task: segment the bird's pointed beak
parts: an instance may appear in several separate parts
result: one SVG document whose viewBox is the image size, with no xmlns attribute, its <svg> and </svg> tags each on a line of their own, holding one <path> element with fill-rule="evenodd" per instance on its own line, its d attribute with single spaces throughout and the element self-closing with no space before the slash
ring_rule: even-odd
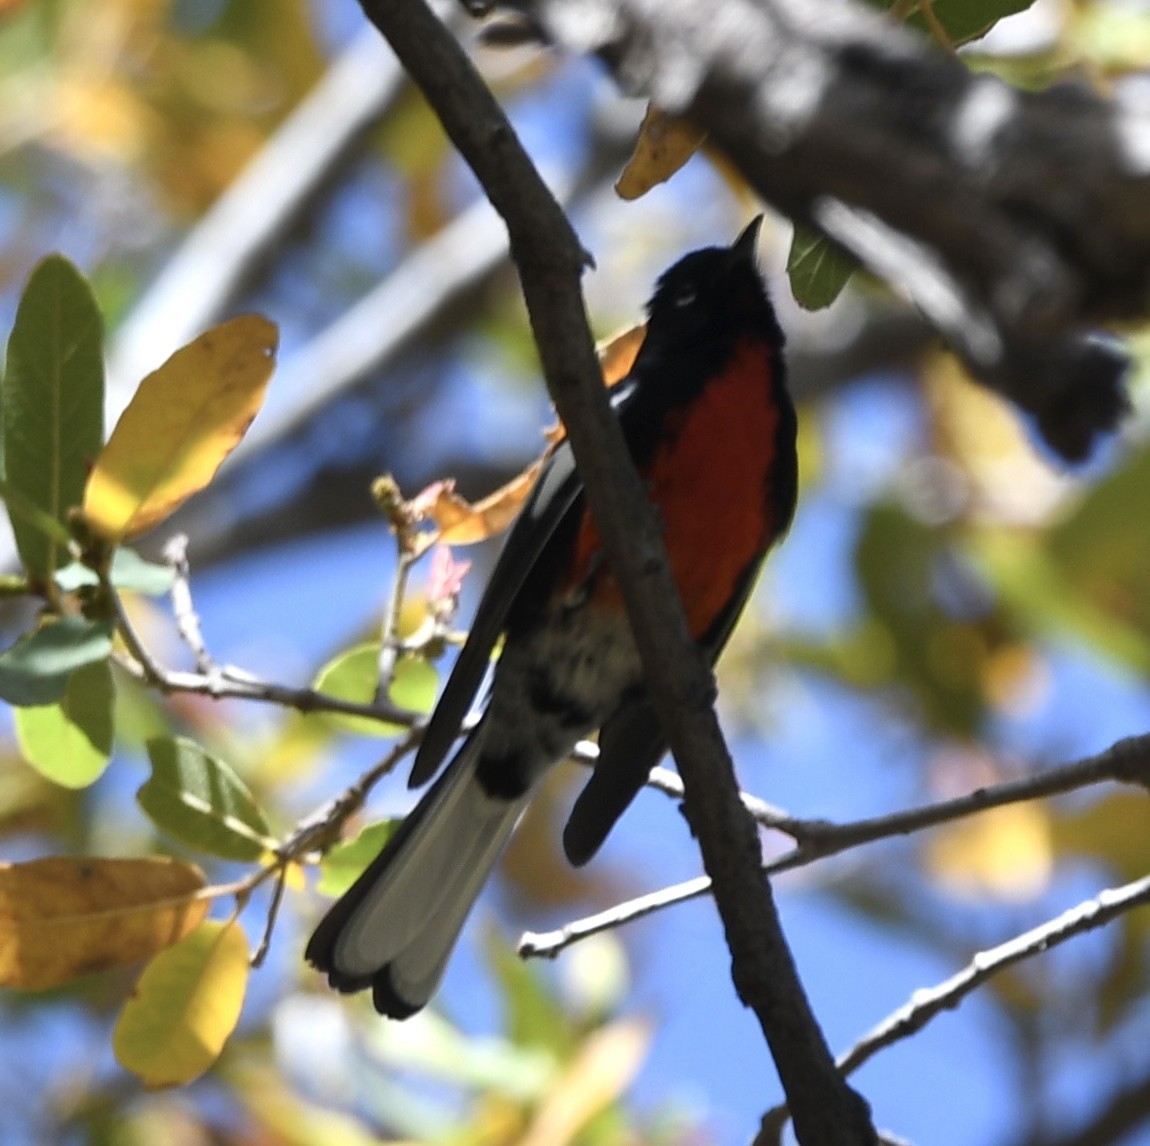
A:
<svg viewBox="0 0 1150 1146">
<path fill-rule="evenodd" d="M 730 248 L 736 258 L 749 262 L 753 265 L 757 265 L 757 246 L 759 234 L 764 216 L 760 214 L 753 219 L 741 233 Z"/>
</svg>

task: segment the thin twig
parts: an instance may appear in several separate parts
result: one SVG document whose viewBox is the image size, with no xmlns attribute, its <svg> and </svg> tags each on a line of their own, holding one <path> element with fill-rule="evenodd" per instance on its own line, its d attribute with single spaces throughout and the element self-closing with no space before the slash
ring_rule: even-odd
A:
<svg viewBox="0 0 1150 1146">
<path fill-rule="evenodd" d="M 164 560 L 173 571 L 174 581 L 169 594 L 173 610 L 173 615 L 179 635 L 191 651 L 197 668 L 201 674 L 210 675 L 215 666 L 204 641 L 199 617 L 194 605 L 191 592 L 187 534 L 177 533 L 166 542 L 163 549 Z"/>
<path fill-rule="evenodd" d="M 911 1000 L 887 1017 L 838 1059 L 839 1066 L 846 1074 L 854 1071 L 880 1050 L 915 1033 L 944 1010 L 954 1009 L 965 997 L 995 974 L 1023 960 L 1048 950 L 1072 938 L 1098 928 L 1142 905 L 1150 904 L 1150 879 L 1149 875 L 1113 889 L 1108 889 L 1064 912 L 1057 917 L 993 948 L 977 953 L 963 969 L 933 988 L 916 990 Z"/>
<path fill-rule="evenodd" d="M 299 822 L 288 839 L 278 849 L 279 857 L 289 859 L 300 859 L 311 853 L 326 851 L 339 838 L 343 826 L 349 818 L 361 809 L 375 784 L 394 769 L 403 758 L 417 747 L 422 735 L 422 727 L 415 727 L 393 745 L 379 762 L 366 771 L 342 793 Z"/>
<path fill-rule="evenodd" d="M 917 832 L 1005 805 L 1054 796 L 1107 781 L 1137 784 L 1150 790 L 1150 735 L 1122 739 L 1098 755 L 972 792 L 968 795 L 878 817 L 838 824 L 822 820 L 803 820 L 769 807 L 759 821 L 800 841 L 795 848 L 763 865 L 768 876 L 792 870 L 869 843 Z M 591 936 L 701 896 L 712 890 L 710 880 L 704 875 L 645 894 L 545 933 L 527 932 L 520 938 L 519 953 L 525 957 L 555 957 L 561 950 Z M 681 782 L 666 769 L 654 769 L 650 786 L 677 798 L 681 795 Z M 743 795 L 745 805 L 751 807 L 756 798 Z"/>
<path fill-rule="evenodd" d="M 250 960 L 250 965 L 254 968 L 260 968 L 268 952 L 284 894 L 288 868 L 287 862 L 282 862 L 277 867 L 278 877 L 274 885 L 272 900 L 269 906 L 260 942 Z"/>
<path fill-rule="evenodd" d="M 382 627 L 378 671 L 377 700 L 386 698 L 393 682 L 396 665 L 401 651 L 398 630 L 410 572 L 416 558 L 399 543 L 397 566 L 388 606 L 385 611 Z"/>
<path fill-rule="evenodd" d="M 319 712 L 356 716 L 409 728 L 420 728 L 425 718 L 422 714 L 386 702 L 371 704 L 348 702 L 312 689 L 280 685 L 263 680 L 234 666 L 213 666 L 210 672 L 189 672 L 167 669 L 153 656 L 141 639 L 125 609 L 121 598 L 105 575 L 100 583 L 114 611 L 117 627 L 127 653 L 115 653 L 113 658 L 129 675 L 165 694 L 182 693 L 207 696 L 213 699 L 237 699 L 277 705 L 294 709 L 305 714 Z"/>
</svg>

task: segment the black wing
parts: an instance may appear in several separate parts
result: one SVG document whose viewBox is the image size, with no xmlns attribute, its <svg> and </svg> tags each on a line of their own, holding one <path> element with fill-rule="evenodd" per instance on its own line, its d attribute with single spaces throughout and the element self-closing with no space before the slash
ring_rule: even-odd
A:
<svg viewBox="0 0 1150 1146">
<path fill-rule="evenodd" d="M 502 631 L 512 603 L 548 541 L 582 492 L 582 483 L 576 471 L 570 445 L 566 441 L 560 444 L 545 462 L 538 479 L 510 533 L 479 604 L 471 630 L 426 729 L 409 778 L 409 786 L 416 787 L 430 780 L 446 757 L 470 709 L 487 669 L 492 651 Z"/>
<path fill-rule="evenodd" d="M 470 633 L 426 728 L 408 781 L 411 788 L 429 781 L 446 757 L 472 705 L 489 663 L 492 649 L 503 631 L 509 609 L 544 548 L 584 490 L 568 440 L 563 440 L 549 456 L 510 533 L 478 607 Z M 624 378 L 610 389 L 610 403 L 619 415 L 634 397 L 635 385 L 632 378 Z"/>
<path fill-rule="evenodd" d="M 563 834 L 564 850 L 570 862 L 578 867 L 594 856 L 619 818 L 646 782 L 650 772 L 667 750 L 665 738 L 654 710 L 644 691 L 625 701 L 602 728 L 599 740 L 600 752 L 590 778 L 576 800 Z M 745 571 L 730 601 L 701 643 L 709 664 L 714 664 L 726 643 L 746 603 L 762 564 L 760 559 Z"/>
</svg>

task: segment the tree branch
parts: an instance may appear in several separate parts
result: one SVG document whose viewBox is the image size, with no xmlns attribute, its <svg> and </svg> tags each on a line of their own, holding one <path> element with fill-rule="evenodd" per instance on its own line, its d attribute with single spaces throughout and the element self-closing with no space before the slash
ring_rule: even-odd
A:
<svg viewBox="0 0 1150 1146">
<path fill-rule="evenodd" d="M 101 576 L 101 588 L 113 608 L 117 629 L 127 651 L 113 653 L 114 661 L 133 678 L 166 694 L 177 693 L 207 696 L 217 700 L 234 699 L 267 703 L 294 709 L 302 713 L 322 712 L 362 717 L 419 731 L 424 721 L 423 715 L 381 700 L 369 705 L 346 701 L 311 689 L 282 685 L 263 680 L 233 665 L 217 665 L 198 638 L 198 625 L 192 634 L 189 630 L 195 615 L 186 581 L 178 575 L 174 588 L 177 623 L 184 638 L 192 636 L 191 648 L 198 664 L 198 671 L 191 672 L 168 669 L 149 650 L 136 630 L 119 594 L 105 574 Z"/>
<path fill-rule="evenodd" d="M 323 76 L 185 238 L 116 333 L 110 350 L 108 424 L 114 424 L 142 376 L 172 349 L 185 344 L 215 320 L 256 265 L 326 184 L 332 171 L 384 112 L 402 86 L 403 71 L 375 37 L 365 31 L 334 60 Z"/>
<path fill-rule="evenodd" d="M 570 438 L 611 565 L 620 583 L 645 671 L 647 687 L 685 780 L 687 802 L 726 932 L 738 996 L 756 1012 L 794 1111 L 797 1135 L 803 1143 L 870 1143 L 876 1139 L 865 1104 L 840 1078 L 807 1002 L 785 942 L 759 862 L 757 834 L 739 800 L 732 767 L 712 710 L 713 680 L 690 637 L 653 514 L 634 471 L 602 386 L 578 283 L 586 258 L 562 211 L 539 178 L 498 105 L 456 43 L 424 5 L 413 0 L 362 0 L 365 12 L 386 37 L 439 116 L 454 144 L 471 166 L 505 222 L 549 388 Z"/>
<path fill-rule="evenodd" d="M 628 0 L 533 0 L 531 13 L 557 43 L 575 52 L 599 54 L 625 91 L 646 96 L 668 111 L 690 115 L 762 196 L 795 219 L 813 224 L 908 294 L 979 378 L 1034 415 L 1048 441 L 1068 459 L 1083 458 L 1098 435 L 1112 428 L 1125 408 L 1122 355 L 1088 336 L 1099 322 L 1144 314 L 1150 292 L 1150 111 L 1107 103 L 1084 88 L 1067 86 L 1023 93 L 988 75 L 974 75 L 959 61 L 864 5 L 846 0 Z"/>
<path fill-rule="evenodd" d="M 746 793 L 739 793 L 745 807 L 761 826 L 786 833 L 799 843 L 796 847 L 764 865 L 767 875 L 779 874 L 869 843 L 912 833 L 1005 805 L 1054 796 L 1109 780 L 1139 785 L 1150 791 L 1150 734 L 1123 739 L 1097 755 L 947 800 L 864 820 L 841 823 L 792 817 Z M 712 882 L 704 875 L 644 894 L 546 933 L 527 932 L 520 938 L 519 953 L 524 957 L 554 957 L 565 948 L 586 938 L 709 893 Z M 663 768 L 654 768 L 648 785 L 674 798 L 682 798 L 682 784 L 676 776 Z M 594 745 L 579 745 L 579 761 L 592 763 L 598 754 Z"/>
<path fill-rule="evenodd" d="M 915 1033 L 944 1010 L 954 1009 L 970 993 L 994 975 L 1014 964 L 1041 953 L 1070 939 L 1100 927 L 1138 907 L 1150 903 L 1150 875 L 1113 889 L 1107 889 L 1047 922 L 993 948 L 977 953 L 961 971 L 933 988 L 916 990 L 912 999 L 885 1019 L 838 1059 L 844 1073 L 853 1072 L 880 1050 Z"/>
</svg>

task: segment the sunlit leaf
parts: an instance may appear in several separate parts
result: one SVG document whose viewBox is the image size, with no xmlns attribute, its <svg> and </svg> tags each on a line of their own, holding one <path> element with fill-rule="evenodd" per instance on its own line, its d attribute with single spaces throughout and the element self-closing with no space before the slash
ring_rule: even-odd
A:
<svg viewBox="0 0 1150 1146">
<path fill-rule="evenodd" d="M 252 862 L 273 844 L 264 816 L 243 782 L 226 764 L 205 752 L 198 744 L 186 739 L 155 738 L 148 741 L 147 749 L 152 769 L 151 778 L 137 791 L 137 800 L 154 823 L 167 833 L 194 848 L 227 859 Z"/>
<path fill-rule="evenodd" d="M 452 481 L 441 481 L 428 488 L 426 512 L 441 530 L 434 539 L 445 544 L 464 545 L 478 543 L 505 530 L 515 520 L 535 482 L 542 464 L 536 461 L 500 488 L 478 502 L 470 503 L 456 492 Z"/>
<path fill-rule="evenodd" d="M 625 330 L 598 344 L 596 348 L 604 383 L 608 387 L 612 387 L 628 375 L 643 344 L 647 331 L 646 323 L 641 323 Z"/>
<path fill-rule="evenodd" d="M 946 570 L 949 553 L 939 532 L 909 515 L 900 505 L 880 503 L 869 507 L 855 549 L 857 578 L 871 615 L 866 628 L 871 631 L 867 643 L 876 645 L 883 653 L 894 681 L 914 697 L 932 728 L 965 737 L 976 730 L 987 705 L 982 683 L 984 663 L 992 648 L 989 619 L 984 625 L 951 616 L 938 600 L 937 589 L 941 571 Z M 1006 639 L 1002 625 L 994 625 L 994 640 Z"/>
<path fill-rule="evenodd" d="M 563 997 L 568 1008 L 580 1016 L 598 1018 L 608 1015 L 621 1005 L 631 984 L 627 953 L 618 935 L 610 930 L 588 937 L 564 953 L 564 959 L 558 964 Z"/>
<path fill-rule="evenodd" d="M 563 1146 L 573 1140 L 594 1116 L 621 1096 L 636 1075 L 646 1056 L 652 1037 L 651 1023 L 642 1019 L 626 1018 L 595 1031 L 584 1040 L 574 1058 L 550 1087 L 525 1134 L 518 1138 L 519 1146 Z"/>
<path fill-rule="evenodd" d="M 196 867 L 165 858 L 116 859 L 51 857 L 20 864 L 0 864 L 0 985 L 36 990 L 65 983 L 82 974 L 140 962 L 182 938 L 203 919 L 209 904 L 195 894 L 205 885 L 202 873 Z"/>
<path fill-rule="evenodd" d="M 1040 546 L 1034 538 L 1010 532 L 985 531 L 972 544 L 971 551 L 981 570 L 1000 596 L 1018 614 L 1039 633 L 1069 635 L 1086 642 L 1098 651 L 1143 673 L 1150 672 L 1150 641 L 1139 627 L 1109 613 L 1091 594 L 1079 588 L 1089 583 L 1085 573 L 1072 579 L 1052 555 L 1050 548 Z M 1111 592 L 1119 586 L 1120 566 L 1114 565 L 1114 576 L 1104 587 Z M 1138 588 L 1132 586 L 1133 594 L 1126 601 L 1135 600 Z M 1138 531 L 1125 528 L 1119 531 L 1132 535 Z"/>
<path fill-rule="evenodd" d="M 320 878 L 317 884 L 317 890 L 334 898 L 345 893 L 369 864 L 381 851 L 400 821 L 396 820 L 383 820 L 367 826 L 352 839 L 338 843 L 327 852 L 320 864 Z"/>
<path fill-rule="evenodd" d="M 495 929 L 488 929 L 484 944 L 488 961 L 498 977 L 503 1013 L 503 1027 L 514 1044 L 523 1047 L 539 1047 L 565 1059 L 576 1043 L 576 1029 L 547 983 L 535 961 L 522 959 Z"/>
<path fill-rule="evenodd" d="M 0 499 L 5 503 L 10 521 L 19 518 L 31 529 L 37 531 L 47 539 L 56 543 L 62 551 L 67 549 L 71 541 L 71 536 L 65 526 L 38 506 L 25 494 L 8 482 L 0 480 Z"/>
<path fill-rule="evenodd" d="M 84 493 L 83 510 L 91 529 L 113 543 L 150 529 L 208 483 L 242 437 L 261 406 L 273 366 L 278 337 L 275 326 L 262 317 L 247 314 L 216 326 L 171 356 L 159 369 L 144 379 L 96 461 Z"/>
<path fill-rule="evenodd" d="M 146 561 L 130 548 L 117 548 L 113 555 L 109 574 L 112 584 L 121 591 L 137 592 L 150 596 L 162 596 L 170 590 L 175 578 L 174 572 L 170 567 Z M 73 592 L 84 587 L 92 587 L 98 584 L 98 577 L 92 569 L 78 562 L 73 562 L 58 570 L 55 578 L 57 586 L 64 592 Z"/>
<path fill-rule="evenodd" d="M 1028 902 L 1045 890 L 1052 874 L 1054 858 L 1049 818 L 1045 809 L 1037 803 L 1014 803 L 942 827 L 929 836 L 925 845 L 927 865 L 931 872 L 956 894 L 967 896 L 989 896 L 1010 902 Z"/>
<path fill-rule="evenodd" d="M 64 695 L 58 703 L 46 706 L 17 707 L 14 718 L 18 742 L 24 758 L 43 775 L 54 782 L 69 788 L 83 788 L 94 782 L 104 771 L 112 749 L 114 692 L 111 671 L 106 660 L 80 667 L 67 678 Z"/>
<path fill-rule="evenodd" d="M 284 1072 L 262 1066 L 249 1056 L 241 1063 L 229 1063 L 228 1078 L 234 1100 L 241 1104 L 259 1132 L 252 1136 L 257 1141 L 280 1146 L 382 1146 L 379 1135 L 353 1115 L 308 1100 L 287 1079 Z M 410 1092 L 398 1079 L 392 1085 L 380 1075 L 373 1083 L 377 1096 L 391 1098 L 391 1090 Z M 397 1125 L 402 1125 L 401 1117 L 394 1117 L 394 1105 L 388 1102 L 389 1115 Z"/>
<path fill-rule="evenodd" d="M 1085 805 L 1059 811 L 1053 818 L 1051 830 L 1053 841 L 1059 855 L 1075 855 L 1104 863 L 1124 881 L 1136 879 L 1150 870 L 1150 835 L 1146 792 L 1136 789 L 1112 792 Z"/>
<path fill-rule="evenodd" d="M 247 938 L 237 922 L 206 921 L 175 945 L 156 956 L 146 968 L 118 1019 L 113 1035 L 113 1049 L 118 1063 L 141 1078 L 149 1089 L 186 1084 L 210 1068 L 239 1019 L 250 969 Z"/>
<path fill-rule="evenodd" d="M 94 621 L 78 616 L 69 616 L 46 622 L 32 634 L 21 639 L 0 655 L 0 697 L 13 705 L 43 705 L 56 703 L 64 696 L 70 674 L 83 666 L 106 660 L 112 649 L 112 624 L 107 621 Z"/>
<path fill-rule="evenodd" d="M 373 1023 L 365 1035 L 370 1038 L 371 1053 L 381 1062 L 395 1068 L 421 1072 L 456 1085 L 483 1090 L 495 1089 L 525 1101 L 537 1101 L 548 1091 L 556 1073 L 555 1055 L 535 1047 L 520 1047 L 503 1038 L 472 1039 L 431 1009 L 419 1014 L 418 1023 Z"/>
<path fill-rule="evenodd" d="M 935 20 L 943 31 L 949 46 L 956 47 L 982 36 L 1002 18 L 1027 10 L 1035 0 L 922 0 L 918 3 L 905 5 L 910 13 L 907 23 L 936 38 L 932 25 Z M 880 7 L 898 7 L 898 0 L 893 4 L 880 0 Z"/>
<path fill-rule="evenodd" d="M 668 114 L 653 104 L 649 104 L 640 128 L 634 151 L 615 185 L 616 192 L 624 200 L 634 200 L 645 194 L 653 187 L 667 180 L 685 164 L 703 144 L 707 134 L 684 118 Z"/>
<path fill-rule="evenodd" d="M 45 532 L 40 523 L 19 510 L 25 501 L 63 527 L 69 510 L 80 503 L 89 467 L 103 441 L 103 322 L 89 286 L 73 265 L 55 254 L 41 262 L 34 271 L 20 301 L 8 345 L 6 366 L 0 388 L 3 416 L 4 477 L 10 497 L 10 517 L 21 559 L 31 575 L 47 582 L 55 568 L 68 560 L 68 550 L 57 535 Z"/>
<path fill-rule="evenodd" d="M 373 703 L 379 680 L 379 644 L 368 643 L 356 646 L 339 654 L 321 668 L 313 684 L 316 691 L 353 704 L 368 705 Z M 421 658 L 405 656 L 400 658 L 396 665 L 389 697 L 396 705 L 423 713 L 429 712 L 434 701 L 438 683 L 438 675 L 434 667 Z M 324 713 L 324 719 L 342 730 L 370 736 L 394 736 L 406 730 L 402 727 L 365 716 Z"/>
<path fill-rule="evenodd" d="M 822 235 L 807 228 L 795 226 L 786 267 L 794 299 L 805 309 L 813 311 L 830 306 L 837 298 L 854 272 L 856 263 Z"/>
</svg>

